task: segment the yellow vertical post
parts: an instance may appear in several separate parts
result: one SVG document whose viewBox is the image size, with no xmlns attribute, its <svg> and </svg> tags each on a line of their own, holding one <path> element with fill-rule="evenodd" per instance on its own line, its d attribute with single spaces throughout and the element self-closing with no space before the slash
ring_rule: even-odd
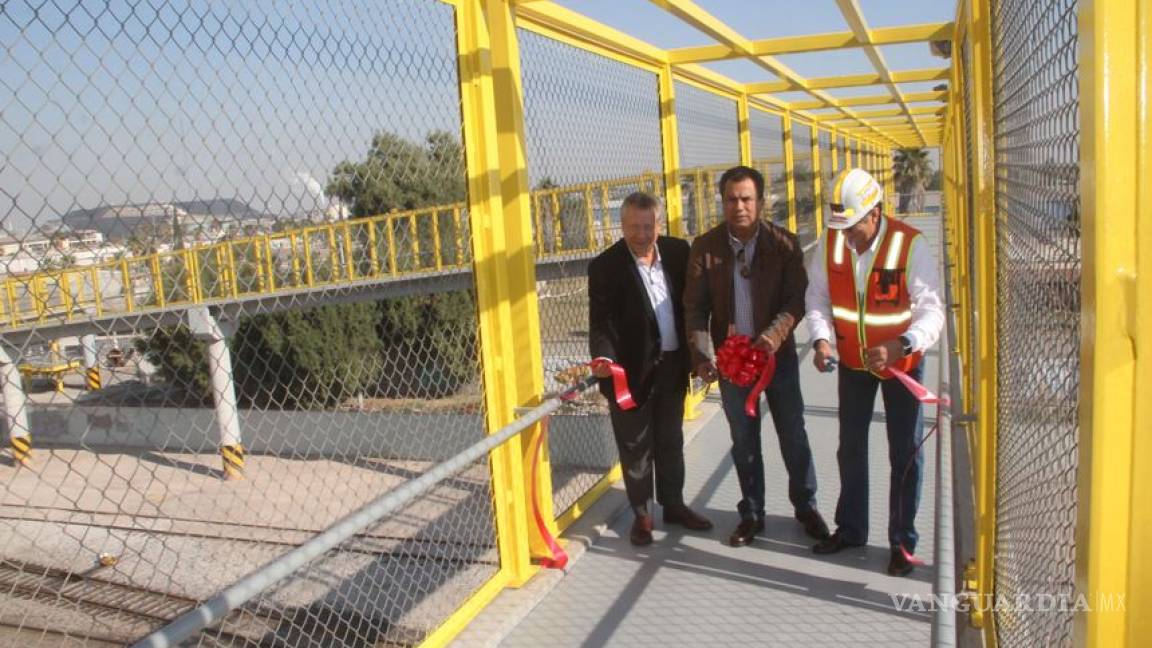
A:
<svg viewBox="0 0 1152 648">
<path fill-rule="evenodd" d="M 797 215 L 795 195 L 793 150 L 791 128 L 792 130 L 791 112 L 785 112 L 782 118 L 783 130 L 783 142 L 786 179 L 786 196 L 788 212 L 787 227 L 790 232 L 797 233 Z"/>
<path fill-rule="evenodd" d="M 895 213 L 897 202 L 897 197 L 895 191 L 894 175 L 892 167 L 892 149 L 888 147 L 884 147 L 881 159 L 882 171 L 884 179 L 885 192 L 889 197 L 889 202 L 888 209 L 890 213 Z"/>
<path fill-rule="evenodd" d="M 975 345 L 970 351 L 974 356 L 973 366 L 975 379 L 974 408 L 977 413 L 976 430 L 979 451 L 976 459 L 980 483 L 977 488 L 977 509 L 978 513 L 977 552 L 978 591 L 982 601 L 991 600 L 994 590 L 997 451 L 997 315 L 996 286 L 997 266 L 995 220 L 995 192 L 992 56 L 991 41 L 990 0 L 972 0 L 968 4 L 970 15 L 968 38 L 972 54 L 970 95 L 972 99 L 970 122 L 972 126 L 972 159 L 969 164 L 973 174 L 969 181 L 973 187 L 973 204 L 967 209 L 975 230 L 974 247 L 975 295 L 970 296 L 975 307 L 972 311 Z M 985 617 L 985 640 L 995 641 L 994 618 Z"/>
<path fill-rule="evenodd" d="M 1147 403 L 1152 392 L 1151 352 L 1147 341 L 1152 312 L 1152 226 L 1147 212 L 1152 206 L 1148 180 L 1152 171 L 1152 116 L 1147 103 L 1152 87 L 1152 9 L 1147 2 L 1100 0 L 1079 6 L 1081 143 L 1080 176 L 1082 227 L 1080 424 L 1076 580 L 1078 592 L 1090 602 L 1090 612 L 1076 616 L 1077 644 L 1090 647 L 1146 646 L 1152 629 L 1147 611 L 1152 603 L 1152 562 L 1147 551 L 1152 531 L 1146 519 L 1152 498 L 1152 410 Z M 1109 608 L 1099 602 L 1107 600 L 1124 604 Z"/>
<path fill-rule="evenodd" d="M 815 228 L 816 235 L 819 236 L 823 226 L 823 186 L 822 165 L 820 145 L 820 130 L 815 126 L 812 130 L 813 136 L 811 140 L 811 166 L 813 181 L 813 193 Z"/>
<path fill-rule="evenodd" d="M 662 148 L 662 159 L 665 190 L 665 206 L 667 230 L 670 235 L 681 237 L 686 234 L 683 219 L 683 208 L 679 174 L 680 166 L 677 119 L 675 105 L 675 84 L 671 65 L 665 64 L 658 70 L 658 79 Z"/>
<path fill-rule="evenodd" d="M 837 175 L 841 168 L 840 164 L 841 156 L 840 148 L 838 144 L 838 135 L 837 131 L 833 130 L 830 133 L 830 145 L 831 151 L 833 176 Z"/>
<path fill-rule="evenodd" d="M 737 99 L 738 133 L 740 165 L 751 166 L 753 161 L 751 136 L 750 131 L 750 117 L 748 96 L 747 93 L 741 93 Z"/>
<path fill-rule="evenodd" d="M 480 331 L 482 365 L 488 432 L 493 432 L 514 420 L 516 408 L 535 405 L 543 391 L 543 369 L 526 160 L 521 79 L 513 9 L 506 0 L 460 0 L 457 6 L 462 109 L 469 206 Z M 501 568 L 512 585 L 521 585 L 535 572 L 530 557 L 546 550 L 530 522 L 532 511 L 528 485 L 541 425 L 536 425 L 491 453 L 492 482 Z M 548 451 L 545 445 L 536 484 L 541 515 L 554 531 Z"/>
</svg>

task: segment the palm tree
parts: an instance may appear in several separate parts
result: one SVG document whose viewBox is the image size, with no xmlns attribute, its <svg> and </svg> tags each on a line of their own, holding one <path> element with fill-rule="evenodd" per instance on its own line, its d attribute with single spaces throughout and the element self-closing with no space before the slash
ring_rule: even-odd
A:
<svg viewBox="0 0 1152 648">
<path fill-rule="evenodd" d="M 921 148 L 901 149 L 895 153 L 893 164 L 894 179 L 897 191 L 899 195 L 898 213 L 907 213 L 911 203 L 912 211 L 921 211 L 923 208 L 925 187 L 933 174 L 933 166 L 927 149 Z"/>
</svg>

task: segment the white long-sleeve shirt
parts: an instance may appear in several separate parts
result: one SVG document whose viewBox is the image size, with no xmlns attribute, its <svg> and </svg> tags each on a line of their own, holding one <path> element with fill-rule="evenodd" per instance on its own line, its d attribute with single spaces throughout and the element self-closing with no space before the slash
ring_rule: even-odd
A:
<svg viewBox="0 0 1152 648">
<path fill-rule="evenodd" d="M 921 234 L 912 241 L 909 256 L 907 282 L 913 315 L 904 334 L 911 343 L 913 351 L 923 352 L 935 345 L 939 338 L 945 322 L 944 308 L 941 300 L 939 272 L 934 258 Z M 820 239 L 808 268 L 808 285 L 806 293 L 806 317 L 813 342 L 823 339 L 834 343 L 835 338 L 826 262 L 828 235 L 827 229 Z M 845 240 L 845 247 L 850 251 L 853 260 L 857 291 L 866 284 L 867 276 L 877 249 L 886 232 L 887 216 L 881 219 L 880 231 L 867 251 L 859 255 Z"/>
</svg>

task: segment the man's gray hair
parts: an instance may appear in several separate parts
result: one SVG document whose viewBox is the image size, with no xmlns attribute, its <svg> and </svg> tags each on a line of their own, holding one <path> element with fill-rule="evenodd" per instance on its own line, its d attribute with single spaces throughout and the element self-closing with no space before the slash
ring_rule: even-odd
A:
<svg viewBox="0 0 1152 648">
<path fill-rule="evenodd" d="M 635 209 L 644 210 L 655 210 L 657 219 L 661 219 L 663 214 L 663 204 L 661 199 L 645 191 L 637 191 L 628 195 L 623 201 L 620 208 L 622 217 L 625 209 L 630 207 Z"/>
</svg>

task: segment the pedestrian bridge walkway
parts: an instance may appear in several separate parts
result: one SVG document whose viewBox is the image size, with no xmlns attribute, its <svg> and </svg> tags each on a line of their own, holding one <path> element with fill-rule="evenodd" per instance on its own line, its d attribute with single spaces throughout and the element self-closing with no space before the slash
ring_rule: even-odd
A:
<svg viewBox="0 0 1152 648">
<path fill-rule="evenodd" d="M 739 520 L 735 506 L 741 494 L 729 453 L 728 426 L 715 393 L 704 405 L 705 416 L 687 429 L 692 436 L 686 447 L 686 502 L 715 523 L 713 531 L 698 533 L 663 526 L 657 509 L 654 545 L 634 548 L 627 539 L 632 517 L 621 496 L 603 532 L 550 591 L 498 644 L 506 647 L 635 645 L 929 646 L 933 618 L 927 611 L 902 611 L 896 601 L 903 596 L 930 597 L 934 589 L 935 435 L 924 443 L 925 477 L 917 523 L 922 538 L 916 554 L 927 563 L 905 578 L 888 576 L 887 514 L 888 460 L 880 398 L 870 440 L 870 539 L 867 547 L 819 557 L 811 553 L 812 542 L 793 518 L 786 491 L 786 476 L 769 418 L 763 428 L 767 494 L 766 530 L 748 547 L 732 548 L 726 539 Z M 801 370 L 808 433 L 818 474 L 818 505 L 831 527 L 839 488 L 836 459 L 837 431 L 835 377 L 819 374 L 805 356 Z M 493 642 L 503 619 L 480 616 L 458 641 L 459 647 Z M 927 360 L 925 382 L 935 389 L 941 371 L 937 353 Z M 935 407 L 926 408 L 926 434 L 936 420 Z M 497 603 L 491 614 L 502 617 L 515 613 Z M 806 331 L 797 340 L 806 349 Z"/>
</svg>

